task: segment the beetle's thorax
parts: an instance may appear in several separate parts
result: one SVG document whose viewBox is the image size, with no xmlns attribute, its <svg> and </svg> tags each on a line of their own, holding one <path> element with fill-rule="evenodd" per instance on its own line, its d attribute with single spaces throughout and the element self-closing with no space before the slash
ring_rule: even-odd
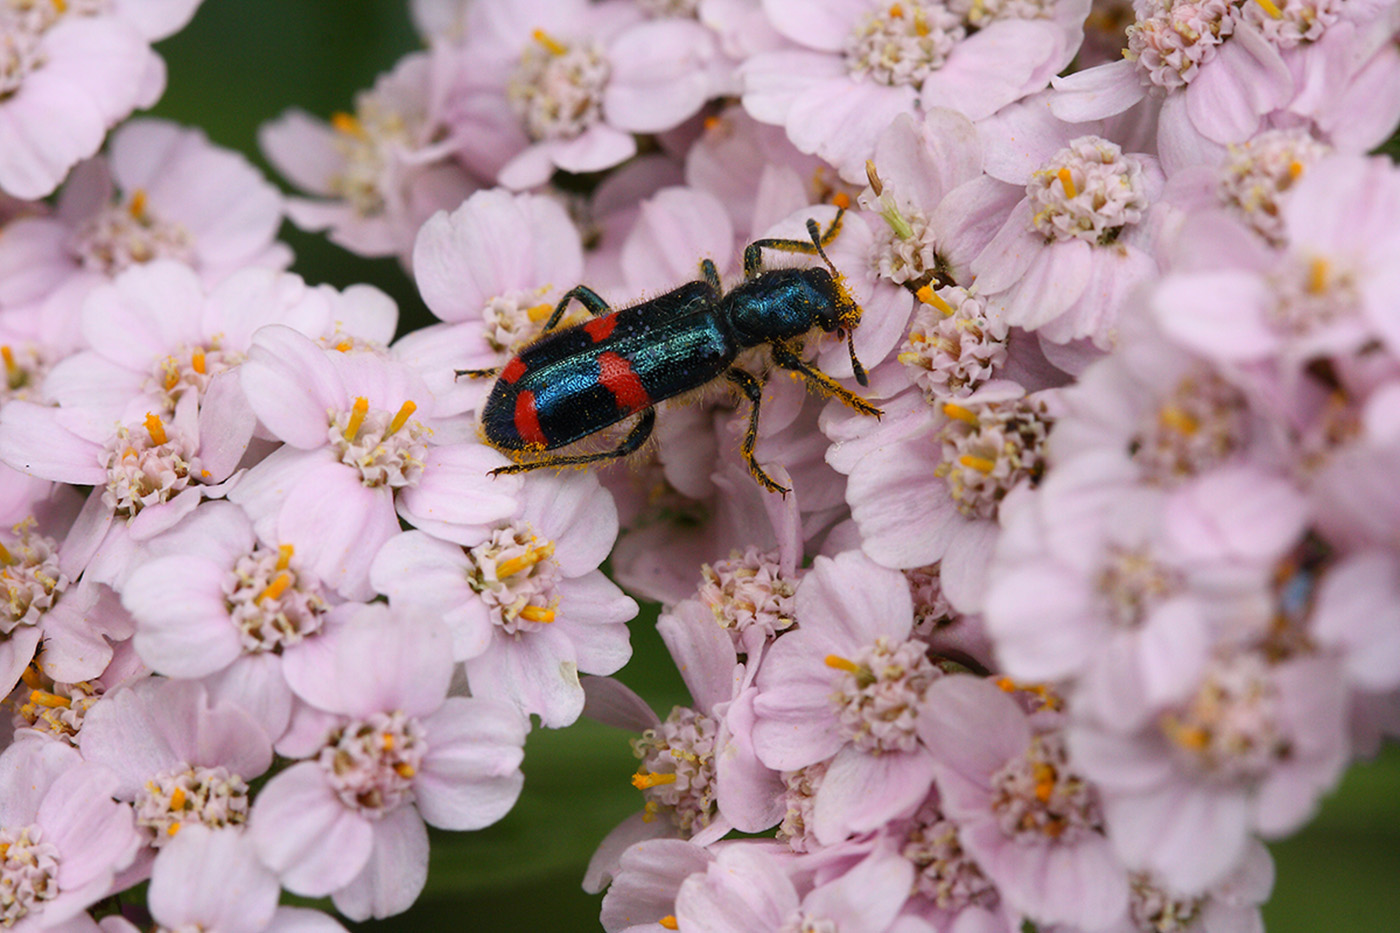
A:
<svg viewBox="0 0 1400 933">
<path fill-rule="evenodd" d="M 804 335 L 816 326 L 829 331 L 836 327 L 838 314 L 831 276 L 822 268 L 792 268 L 767 271 L 741 284 L 725 295 L 722 304 L 722 314 L 742 346 L 751 346 Z"/>
</svg>

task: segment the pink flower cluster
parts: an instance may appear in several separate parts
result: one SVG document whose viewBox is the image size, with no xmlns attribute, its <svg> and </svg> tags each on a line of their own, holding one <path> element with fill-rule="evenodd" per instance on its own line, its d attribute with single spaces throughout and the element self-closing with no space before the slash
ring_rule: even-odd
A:
<svg viewBox="0 0 1400 933">
<path fill-rule="evenodd" d="M 712 933 L 1070 931 L 1253 933 L 1273 878 L 1265 842 L 1297 831 L 1350 764 L 1400 728 L 1400 169 L 1368 153 L 1400 123 L 1400 6 L 1379 0 L 1141 0 L 1132 4 L 1072 0 L 414 0 L 423 45 L 328 123 L 295 110 L 264 126 L 265 154 L 307 196 L 285 198 L 246 161 L 186 127 L 127 116 L 160 95 L 164 71 L 148 45 L 187 21 L 198 3 L 0 2 L 0 697 L 0 925 L 132 933 L 132 919 L 88 909 L 147 880 L 146 910 L 160 927 L 226 933 L 340 929 L 327 913 L 277 906 L 280 891 L 325 898 L 355 921 L 407 910 L 427 881 L 428 829 L 481 829 L 514 805 L 530 716 L 555 729 L 586 715 L 632 729 L 642 807 L 602 842 L 587 873 L 607 931 Z M 758 349 L 734 361 L 764 386 L 755 459 L 789 494 L 765 493 L 739 453 L 752 409 L 724 380 L 658 406 L 654 442 L 608 469 L 492 475 L 510 460 L 483 441 L 478 419 L 491 382 L 457 373 L 501 368 L 536 337 L 566 290 L 585 282 L 618 308 L 698 278 L 702 258 L 732 284 L 746 243 L 826 225 L 843 218 L 826 254 L 863 312 L 850 343 L 816 334 L 796 348 L 811 365 L 882 409 L 879 419 L 808 392 Z M 363 256 L 398 256 L 439 323 L 398 337 L 398 308 L 374 287 L 308 284 L 275 234 L 284 216 Z M 627 663 L 634 596 L 664 604 L 658 626 L 694 701 L 661 717 L 612 676 Z M 583 444 L 616 447 L 626 423 Z"/>
</svg>

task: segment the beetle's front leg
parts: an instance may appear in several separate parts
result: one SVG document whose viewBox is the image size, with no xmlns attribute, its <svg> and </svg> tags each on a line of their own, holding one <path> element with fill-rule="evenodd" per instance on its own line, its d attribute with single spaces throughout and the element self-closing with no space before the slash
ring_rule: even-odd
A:
<svg viewBox="0 0 1400 933">
<path fill-rule="evenodd" d="M 776 341 L 770 344 L 773 360 L 778 366 L 800 374 L 823 395 L 834 397 L 853 410 L 862 414 L 872 415 L 878 418 L 883 414 L 881 410 L 839 384 L 829 376 L 813 368 L 804 361 L 787 345 Z"/>
</svg>

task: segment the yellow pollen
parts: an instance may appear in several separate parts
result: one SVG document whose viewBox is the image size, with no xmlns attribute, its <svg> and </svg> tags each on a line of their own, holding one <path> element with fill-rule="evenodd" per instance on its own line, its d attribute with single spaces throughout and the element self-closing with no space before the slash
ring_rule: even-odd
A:
<svg viewBox="0 0 1400 933">
<path fill-rule="evenodd" d="M 405 779 L 412 779 L 416 774 L 416 768 L 405 762 L 399 762 L 392 767 L 396 774 Z"/>
<path fill-rule="evenodd" d="M 850 197 L 846 192 L 838 191 L 833 194 L 830 201 L 835 206 L 842 209 L 848 209 L 852 203 Z"/>
<path fill-rule="evenodd" d="M 204 350 L 201 348 L 196 348 L 192 353 L 191 364 L 194 371 L 200 374 L 206 374 L 206 359 Z"/>
<path fill-rule="evenodd" d="M 1290 162 L 1288 169 L 1288 173 L 1290 180 L 1295 180 L 1300 177 L 1304 170 L 1304 165 L 1300 162 L 1295 160 Z"/>
<path fill-rule="evenodd" d="M 630 780 L 633 786 L 639 790 L 645 790 L 659 785 L 670 784 L 676 782 L 676 775 L 672 773 L 635 773 Z"/>
<path fill-rule="evenodd" d="M 1062 167 L 1057 171 L 1057 176 L 1067 197 L 1072 199 L 1077 196 L 1077 190 L 1072 178 L 1072 175 L 1068 167 Z"/>
<path fill-rule="evenodd" d="M 912 352 L 903 352 L 897 355 L 897 361 L 904 365 L 916 365 L 922 363 L 922 358 L 920 354 Z"/>
<path fill-rule="evenodd" d="M 365 137 L 365 131 L 361 122 L 352 114 L 342 111 L 337 111 L 331 115 L 330 122 L 334 129 L 343 134 L 361 138 Z"/>
<path fill-rule="evenodd" d="M 172 811 L 185 809 L 186 801 L 186 794 L 183 788 L 177 787 L 171 792 L 170 803 L 170 808 Z"/>
<path fill-rule="evenodd" d="M 1324 293 L 1327 289 L 1330 276 L 1330 266 L 1326 259 L 1319 257 L 1311 260 L 1309 267 L 1309 275 L 1307 288 L 1310 293 L 1316 295 Z"/>
<path fill-rule="evenodd" d="M 168 827 L 167 832 L 168 835 L 173 837 L 179 832 L 183 824 L 179 822 L 174 822 Z"/>
<path fill-rule="evenodd" d="M 547 607 L 528 605 L 521 609 L 518 615 L 530 622 L 545 623 L 551 623 L 555 621 L 556 615 L 555 611 Z"/>
<path fill-rule="evenodd" d="M 1011 678 L 1003 676 L 998 678 L 995 682 L 996 686 L 1005 692 L 1011 693 L 1017 691 L 1017 684 Z"/>
<path fill-rule="evenodd" d="M 144 425 L 153 443 L 158 446 L 166 444 L 169 441 L 162 422 L 159 417 L 152 413 L 148 412 L 145 417 Z"/>
<path fill-rule="evenodd" d="M 294 548 L 292 544 L 281 544 L 278 548 L 278 558 L 275 566 L 278 571 L 285 570 L 289 567 L 290 561 L 294 553 Z"/>
<path fill-rule="evenodd" d="M 18 366 L 16 362 L 12 348 L 8 345 L 4 345 L 0 347 L 0 358 L 2 358 L 7 375 L 12 382 L 18 371 Z"/>
<path fill-rule="evenodd" d="M 553 541 L 547 541 L 544 545 L 528 548 L 524 554 L 504 561 L 496 566 L 496 578 L 500 580 L 514 575 L 531 567 L 552 556 L 555 551 L 555 545 Z"/>
<path fill-rule="evenodd" d="M 1273 19 L 1281 19 L 1283 15 L 1278 6 L 1271 0 L 1256 0 L 1260 7 Z"/>
<path fill-rule="evenodd" d="M 1188 413 L 1177 407 L 1168 405 L 1159 410 L 1158 419 L 1160 424 L 1164 427 L 1184 435 L 1191 436 L 1197 433 L 1200 427 L 1199 421 Z"/>
<path fill-rule="evenodd" d="M 40 689 L 30 691 L 29 703 L 49 708 L 67 708 L 71 706 L 71 700 L 67 697 L 62 696 Z"/>
<path fill-rule="evenodd" d="M 954 315 L 954 310 L 947 302 L 934 292 L 930 285 L 925 284 L 916 291 L 916 296 L 919 301 L 936 309 L 945 316 L 950 316 Z"/>
<path fill-rule="evenodd" d="M 136 189 L 132 194 L 128 206 L 128 211 L 133 218 L 139 219 L 145 216 L 147 203 L 147 196 L 144 189 Z"/>
<path fill-rule="evenodd" d="M 860 674 L 862 670 L 861 666 L 847 659 L 833 654 L 829 654 L 824 659 L 825 665 L 831 668 L 841 670 L 856 675 Z"/>
<path fill-rule="evenodd" d="M 261 602 L 266 599 L 277 599 L 288 589 L 292 582 L 291 574 L 285 571 L 278 574 L 268 586 L 255 597 L 255 602 Z"/>
<path fill-rule="evenodd" d="M 568 50 L 566 46 L 550 36 L 542 29 L 537 28 L 531 32 L 532 38 L 546 49 L 550 53 L 557 56 L 566 54 Z"/>
<path fill-rule="evenodd" d="M 668 930 L 678 930 L 678 921 L 674 915 L 666 915 L 658 921 L 658 925 Z"/>
<path fill-rule="evenodd" d="M 391 422 L 385 436 L 391 435 L 400 430 L 416 410 L 416 405 L 412 400 L 405 401 Z"/>
<path fill-rule="evenodd" d="M 342 434 L 348 442 L 353 442 L 356 438 L 368 411 L 368 401 L 366 397 L 357 397 L 352 408 L 349 420 Z"/>
<path fill-rule="evenodd" d="M 166 372 L 163 382 L 163 386 L 166 391 L 171 391 L 178 385 L 179 379 L 179 374 L 175 366 L 173 357 L 168 357 Z"/>
<path fill-rule="evenodd" d="M 945 416 L 957 420 L 962 421 L 975 427 L 980 423 L 977 417 L 971 410 L 951 402 L 944 404 L 942 409 Z"/>
<path fill-rule="evenodd" d="M 347 352 L 353 348 L 353 342 L 346 340 L 342 340 L 332 348 L 342 353 Z"/>
<path fill-rule="evenodd" d="M 969 454 L 965 454 L 959 457 L 959 463 L 963 466 L 975 470 L 984 474 L 990 474 L 995 468 L 995 461 L 985 458 Z"/>
<path fill-rule="evenodd" d="M 889 9 L 889 16 L 896 19 L 904 17 L 904 10 L 900 4 L 896 3 L 891 5 Z"/>
<path fill-rule="evenodd" d="M 916 11 L 914 19 L 915 29 L 916 35 L 923 37 L 927 36 L 930 32 L 926 14 L 922 9 Z"/>
<path fill-rule="evenodd" d="M 381 733 L 381 745 L 383 749 L 387 751 L 393 749 L 395 745 L 395 739 L 393 733 Z"/>
<path fill-rule="evenodd" d="M 1037 763 L 1033 768 L 1034 775 L 1036 782 L 1034 794 L 1040 803 L 1048 803 L 1052 795 L 1057 778 L 1055 768 L 1047 763 Z"/>
<path fill-rule="evenodd" d="M 553 310 L 552 306 L 548 304 L 538 304 L 527 309 L 526 314 L 529 320 L 534 323 L 539 323 L 547 320 Z"/>
</svg>

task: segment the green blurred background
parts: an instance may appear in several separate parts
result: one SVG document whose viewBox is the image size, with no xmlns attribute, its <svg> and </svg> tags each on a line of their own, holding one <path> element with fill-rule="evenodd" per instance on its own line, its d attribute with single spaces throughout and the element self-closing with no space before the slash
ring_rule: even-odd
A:
<svg viewBox="0 0 1400 933">
<path fill-rule="evenodd" d="M 578 885 L 591 851 L 609 829 L 640 806 L 640 796 L 627 782 L 635 766 L 623 732 L 583 721 L 565 730 L 533 732 L 527 745 L 525 790 L 517 807 L 502 823 L 478 833 L 434 833 L 429 885 L 417 905 L 405 915 L 361 926 L 366 931 L 548 931 L 554 933 L 597 930 L 598 897 L 584 895 Z M 256 147 L 256 127 L 294 105 L 321 116 L 353 108 L 352 96 L 418 44 L 401 0 L 206 0 L 190 27 L 158 46 L 169 67 L 169 88 L 153 113 L 203 128 L 219 144 L 243 151 L 269 172 Z M 1264 913 L 1270 933 L 1355 933 L 1400 930 L 1400 753 L 1392 747 L 1377 762 L 1357 766 L 1306 831 L 1273 847 L 1278 869 L 1275 896 Z M 299 256 L 294 269 L 311 281 L 338 285 L 369 281 L 398 300 L 405 330 L 431 320 L 407 277 L 393 260 L 363 260 L 287 225 L 283 235 Z M 654 608 L 633 624 L 634 659 L 620 678 L 648 698 L 661 714 L 687 698 L 653 628 Z"/>
</svg>

